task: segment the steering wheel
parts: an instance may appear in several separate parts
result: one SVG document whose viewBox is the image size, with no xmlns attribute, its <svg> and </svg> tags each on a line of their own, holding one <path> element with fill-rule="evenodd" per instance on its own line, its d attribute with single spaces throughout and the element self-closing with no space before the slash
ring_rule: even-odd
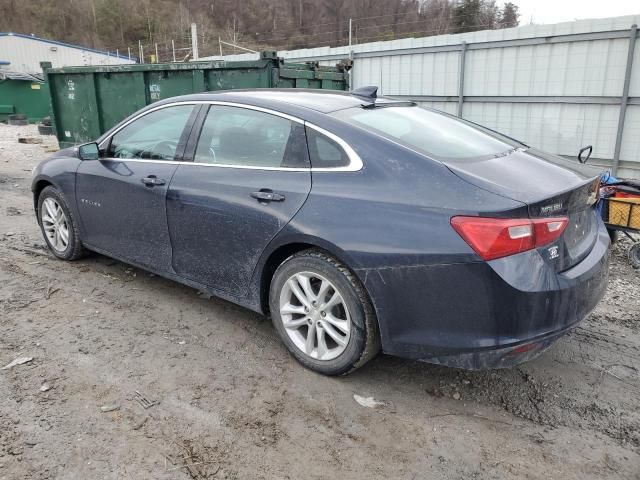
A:
<svg viewBox="0 0 640 480">
<path fill-rule="evenodd" d="M 149 151 L 151 159 L 168 160 L 174 160 L 176 151 L 178 143 L 176 141 L 168 140 L 163 140 L 154 145 Z"/>
<path fill-rule="evenodd" d="M 114 153 L 113 157 L 116 158 L 126 159 L 133 158 L 137 158 L 139 157 L 135 153 L 124 148 L 119 148 L 118 151 Z"/>
</svg>

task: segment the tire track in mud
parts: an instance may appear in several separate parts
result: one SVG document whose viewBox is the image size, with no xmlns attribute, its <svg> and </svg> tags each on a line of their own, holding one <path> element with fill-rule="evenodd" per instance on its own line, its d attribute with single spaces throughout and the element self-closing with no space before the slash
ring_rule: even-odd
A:
<svg viewBox="0 0 640 480">
<path fill-rule="evenodd" d="M 595 330 L 578 327 L 573 333 L 577 340 L 570 339 L 569 341 L 601 348 L 616 356 L 623 356 L 635 363 L 640 363 L 640 346 L 625 342 L 617 341 L 609 334 Z"/>
<path fill-rule="evenodd" d="M 463 400 L 499 407 L 516 417 L 527 420 L 539 425 L 553 428 L 562 426 L 582 430 L 596 430 L 608 436 L 623 445 L 630 445 L 634 448 L 640 450 L 640 412 L 632 410 L 633 406 L 629 404 L 630 410 L 612 404 L 606 399 L 598 398 L 564 385 L 562 379 L 551 375 L 541 380 L 538 375 L 530 374 L 522 368 L 517 368 L 510 371 L 491 372 L 459 372 L 454 380 L 440 380 L 435 387 L 428 388 L 427 392 L 437 397 L 451 397 L 458 396 Z M 638 390 L 633 391 L 632 395 L 638 395 Z"/>
</svg>

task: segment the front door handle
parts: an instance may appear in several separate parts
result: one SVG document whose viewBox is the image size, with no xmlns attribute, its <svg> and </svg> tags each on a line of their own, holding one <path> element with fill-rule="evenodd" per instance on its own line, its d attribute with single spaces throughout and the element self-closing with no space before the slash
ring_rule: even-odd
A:
<svg viewBox="0 0 640 480">
<path fill-rule="evenodd" d="M 165 185 L 166 181 L 164 179 L 160 179 L 158 178 L 154 175 L 149 175 L 149 176 L 142 178 L 141 181 L 144 185 L 149 186 L 160 186 Z"/>
<path fill-rule="evenodd" d="M 260 202 L 268 203 L 273 201 L 274 202 L 281 202 L 285 200 L 285 196 L 274 192 L 268 189 L 262 189 L 262 190 L 250 193 L 251 197 L 256 199 Z"/>
</svg>

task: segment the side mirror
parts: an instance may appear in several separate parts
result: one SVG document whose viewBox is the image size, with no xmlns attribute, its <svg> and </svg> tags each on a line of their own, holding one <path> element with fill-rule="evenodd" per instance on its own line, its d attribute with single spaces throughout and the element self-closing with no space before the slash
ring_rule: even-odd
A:
<svg viewBox="0 0 640 480">
<path fill-rule="evenodd" d="M 593 147 L 594 146 L 590 145 L 580 149 L 578 156 L 578 159 L 581 164 L 585 164 L 588 160 L 592 153 Z M 587 152 L 586 154 L 584 153 Z"/>
<path fill-rule="evenodd" d="M 81 160 L 95 160 L 99 159 L 100 154 L 98 145 L 94 142 L 85 144 L 78 146 L 78 155 Z"/>
</svg>

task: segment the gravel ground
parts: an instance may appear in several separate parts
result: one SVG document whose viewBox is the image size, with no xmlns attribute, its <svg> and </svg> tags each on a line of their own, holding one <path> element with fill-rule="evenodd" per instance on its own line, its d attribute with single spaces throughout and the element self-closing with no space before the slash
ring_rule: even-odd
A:
<svg viewBox="0 0 640 480">
<path fill-rule="evenodd" d="M 20 357 L 33 357 L 31 361 L 0 372 L 0 479 L 90 479 L 327 478 L 470 478 L 487 479 L 558 478 L 567 479 L 640 479 L 640 274 L 626 262 L 626 241 L 613 248 L 610 285 L 605 299 L 590 318 L 535 361 L 507 371 L 467 372 L 383 356 L 346 378 L 325 378 L 303 369 L 288 355 L 269 322 L 258 315 L 221 300 L 207 298 L 196 291 L 96 254 L 74 263 L 60 262 L 47 253 L 32 211 L 30 172 L 55 140 L 46 136 L 42 145 L 18 144 L 17 136 L 38 137 L 35 127 L 0 127 L 0 367 Z M 379 403 L 372 408 L 359 404 L 353 396 L 372 397 Z"/>
</svg>

